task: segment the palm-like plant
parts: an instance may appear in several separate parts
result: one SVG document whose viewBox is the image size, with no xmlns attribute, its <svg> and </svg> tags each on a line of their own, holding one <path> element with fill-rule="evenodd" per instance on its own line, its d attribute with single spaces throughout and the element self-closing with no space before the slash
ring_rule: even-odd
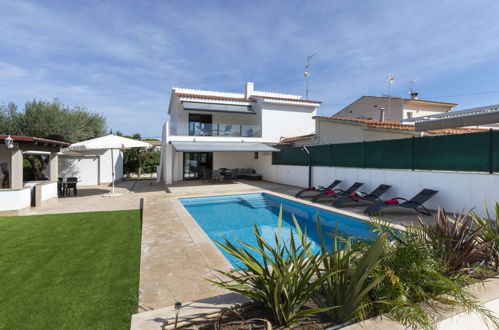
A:
<svg viewBox="0 0 499 330">
<path fill-rule="evenodd" d="M 486 225 L 482 224 L 476 225 L 476 221 L 468 214 L 463 213 L 457 216 L 452 217 L 447 214 L 444 209 L 439 209 L 434 218 L 436 224 L 425 224 L 419 216 L 421 227 L 420 233 L 424 238 L 428 246 L 433 252 L 435 256 L 448 266 L 450 272 L 467 271 L 475 264 L 489 258 L 491 248 L 495 240 L 491 238 L 482 241 L 480 238 Z"/>
<path fill-rule="evenodd" d="M 320 219 L 317 215 L 318 232 L 321 239 L 321 252 L 324 256 L 323 265 L 317 272 L 317 277 L 321 278 L 325 274 L 332 274 L 327 280 L 323 282 L 313 299 L 319 307 L 340 306 L 325 313 L 336 323 L 342 324 L 348 322 L 366 319 L 374 304 L 381 301 L 369 301 L 369 292 L 382 281 L 383 276 L 372 280 L 372 273 L 379 264 L 387 241 L 386 235 L 382 235 L 374 242 L 365 246 L 354 244 L 350 236 L 343 237 L 333 233 L 333 252 L 327 251 L 321 230 Z"/>
<path fill-rule="evenodd" d="M 474 212 L 471 213 L 471 216 L 479 226 L 483 227 L 480 233 L 479 238 L 481 242 L 492 242 L 490 249 L 490 258 L 494 266 L 496 271 L 499 270 L 499 202 L 496 201 L 494 204 L 494 218 L 492 218 L 487 206 L 485 207 L 486 211 L 486 219 L 479 216 Z"/>
<path fill-rule="evenodd" d="M 225 279 L 219 278 L 215 281 L 209 281 L 220 287 L 242 294 L 264 309 L 273 321 L 282 325 L 289 326 L 304 317 L 333 308 L 329 306 L 324 308 L 304 308 L 305 304 L 310 301 L 312 296 L 321 284 L 329 278 L 337 270 L 333 269 L 322 273 L 322 277 L 315 277 L 319 267 L 323 262 L 324 258 L 322 254 L 313 255 L 310 251 L 311 242 L 307 240 L 298 223 L 293 217 L 299 241 L 295 241 L 293 233 L 290 228 L 290 238 L 288 242 L 281 236 L 282 219 L 282 206 L 278 220 L 278 231 L 275 237 L 275 247 L 265 241 L 256 225 L 254 227 L 254 232 L 257 242 L 257 246 L 252 246 L 240 240 L 236 246 L 226 239 L 222 242 L 216 242 L 220 247 L 231 255 L 238 259 L 243 266 L 233 270 L 224 272 L 218 271 Z"/>
<path fill-rule="evenodd" d="M 435 256 L 427 241 L 428 237 L 424 236 L 420 227 L 411 227 L 405 231 L 395 231 L 388 227 L 380 225 L 378 231 L 389 233 L 393 240 L 386 246 L 384 255 L 379 266 L 374 272 L 373 280 L 377 277 L 382 277 L 383 279 L 370 294 L 372 300 L 390 301 L 390 304 L 380 304 L 376 306 L 375 314 L 381 314 L 386 313 L 391 317 L 407 326 L 415 328 L 419 327 L 431 329 L 434 323 L 429 312 L 438 313 L 443 306 L 449 305 L 460 306 L 468 312 L 478 312 L 486 322 L 490 322 L 497 326 L 498 320 L 493 313 L 483 307 L 467 289 L 468 275 L 462 273 L 450 272 L 447 264 L 442 263 L 441 259 Z"/>
</svg>

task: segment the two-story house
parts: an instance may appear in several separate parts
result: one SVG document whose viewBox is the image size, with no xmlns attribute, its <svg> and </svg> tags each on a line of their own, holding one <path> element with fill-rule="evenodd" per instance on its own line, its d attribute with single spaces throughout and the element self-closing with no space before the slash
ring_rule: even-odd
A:
<svg viewBox="0 0 499 330">
<path fill-rule="evenodd" d="M 271 146 L 278 143 L 283 137 L 310 133 L 314 131 L 315 125 L 314 117 L 321 102 L 304 99 L 298 95 L 256 91 L 253 83 L 247 82 L 243 93 L 235 93 L 177 88 L 172 88 L 168 111 L 169 119 L 163 127 L 161 164 L 158 170 L 158 179 L 168 184 L 177 181 L 201 178 L 202 173 L 208 170 L 223 168 L 252 168 L 259 157 L 269 157 L 272 152 L 279 152 Z"/>
<path fill-rule="evenodd" d="M 335 117 L 361 119 L 385 121 L 392 121 L 399 122 L 407 118 L 426 116 L 440 114 L 448 112 L 458 104 L 452 103 L 418 99 L 418 93 L 412 92 L 410 98 L 391 97 L 385 96 L 380 97 L 376 96 L 363 96 L 358 99 L 341 110 L 334 115 Z"/>
</svg>

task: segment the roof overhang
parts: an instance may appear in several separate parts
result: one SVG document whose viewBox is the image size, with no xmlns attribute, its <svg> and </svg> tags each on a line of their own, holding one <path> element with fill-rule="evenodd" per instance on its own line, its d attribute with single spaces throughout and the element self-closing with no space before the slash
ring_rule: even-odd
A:
<svg viewBox="0 0 499 330">
<path fill-rule="evenodd" d="M 404 120 L 405 121 L 410 121 L 415 122 L 415 126 L 416 130 L 440 129 L 447 128 L 451 128 L 471 126 L 488 125 L 499 123 L 499 104 L 493 105 L 448 112 L 444 114 L 432 115 L 430 116 L 416 117 Z"/>
<path fill-rule="evenodd" d="M 171 143 L 177 152 L 279 152 L 280 150 L 269 146 L 265 144 L 261 143 L 243 142 L 223 142 L 181 141 L 172 141 Z"/>
<path fill-rule="evenodd" d="M 199 102 L 189 101 L 181 101 L 183 106 L 184 110 L 193 111 L 198 111 L 219 112 L 230 113 L 251 114 L 256 114 L 251 105 L 234 104 L 218 103 Z"/>
</svg>

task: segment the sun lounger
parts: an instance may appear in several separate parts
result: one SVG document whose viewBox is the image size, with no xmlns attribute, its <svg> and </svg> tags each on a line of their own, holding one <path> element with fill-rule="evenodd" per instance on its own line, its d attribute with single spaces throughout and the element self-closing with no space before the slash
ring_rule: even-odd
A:
<svg viewBox="0 0 499 330">
<path fill-rule="evenodd" d="M 434 190 L 428 189 L 424 189 L 411 199 L 409 200 L 399 197 L 377 203 L 371 206 L 364 210 L 364 213 L 371 216 L 378 215 L 382 209 L 387 207 L 398 206 L 413 209 L 419 213 L 427 215 L 431 214 L 427 208 L 422 205 L 438 192 Z"/>
<path fill-rule="evenodd" d="M 364 183 L 355 182 L 354 184 L 345 190 L 339 189 L 331 189 L 324 191 L 320 194 L 316 196 L 312 199 L 312 202 L 317 202 L 324 197 L 337 197 L 342 196 L 345 194 L 350 194 L 356 192 L 363 184 Z"/>
<path fill-rule="evenodd" d="M 294 196 L 297 198 L 302 197 L 303 194 L 307 193 L 304 197 L 311 197 L 315 196 L 319 194 L 323 191 L 330 190 L 337 186 L 342 181 L 338 180 L 333 181 L 329 186 L 325 187 L 321 186 L 315 187 L 309 187 L 301 190 Z"/>
<path fill-rule="evenodd" d="M 333 206 L 338 208 L 342 206 L 345 202 L 350 201 L 361 202 L 359 201 L 378 202 L 382 200 L 379 198 L 391 188 L 391 186 L 382 184 L 370 193 L 360 192 L 354 192 L 350 194 L 345 194 L 338 198 L 333 202 Z"/>
</svg>

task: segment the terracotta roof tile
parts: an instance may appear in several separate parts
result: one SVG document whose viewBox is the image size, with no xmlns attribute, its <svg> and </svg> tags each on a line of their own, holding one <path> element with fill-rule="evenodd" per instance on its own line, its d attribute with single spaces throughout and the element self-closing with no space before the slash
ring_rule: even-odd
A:
<svg viewBox="0 0 499 330">
<path fill-rule="evenodd" d="M 181 93 L 175 92 L 175 95 L 181 97 L 201 99 L 220 100 L 227 101 L 248 102 L 252 101 L 242 97 L 233 97 L 227 96 L 207 95 L 199 94 Z M 311 103 L 320 104 L 323 102 L 311 100 L 298 99 L 270 96 L 266 96 L 254 95 L 249 98 L 260 98 L 286 101 L 302 103 Z"/>
<path fill-rule="evenodd" d="M 392 121 L 387 121 L 381 122 L 376 120 L 362 119 L 350 118 L 338 117 L 314 116 L 313 118 L 323 119 L 335 121 L 343 121 L 361 123 L 365 124 L 365 127 L 370 128 L 377 128 L 399 130 L 415 131 L 415 125 L 402 124 L 398 122 Z M 431 134 L 440 135 L 461 134 L 481 132 L 487 131 L 487 129 L 473 128 L 454 128 L 452 129 L 446 129 L 430 130 L 425 132 Z"/>
<path fill-rule="evenodd" d="M 304 135 L 291 137 L 283 138 L 280 141 L 280 143 L 287 143 L 302 139 L 315 137 L 316 135 L 315 133 L 311 133 L 311 134 Z"/>
<path fill-rule="evenodd" d="M 62 146 L 68 146 L 71 144 L 70 143 L 62 141 L 48 139 L 35 137 L 10 135 L 12 136 L 11 137 L 14 141 L 33 142 L 40 142 Z M 4 140 L 9 135 L 4 135 L 0 134 L 0 140 Z"/>
</svg>

